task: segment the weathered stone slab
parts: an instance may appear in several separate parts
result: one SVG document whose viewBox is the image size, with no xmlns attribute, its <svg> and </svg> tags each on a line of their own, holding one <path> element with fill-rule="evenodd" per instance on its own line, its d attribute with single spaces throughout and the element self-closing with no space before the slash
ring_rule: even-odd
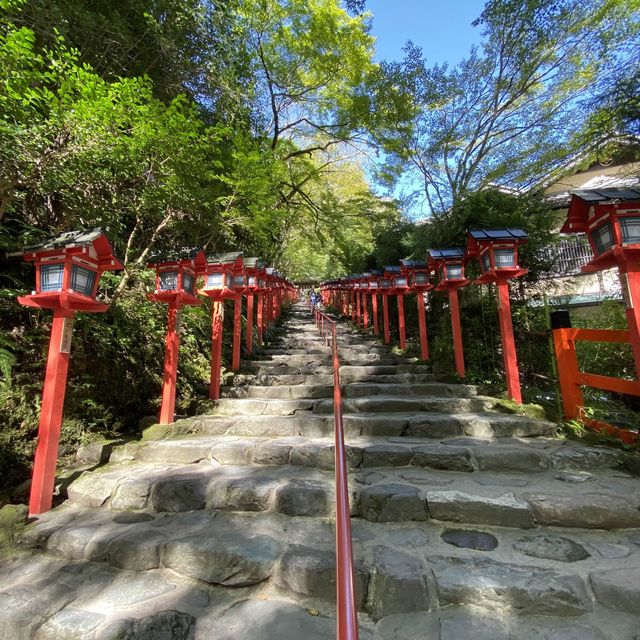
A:
<svg viewBox="0 0 640 640">
<path fill-rule="evenodd" d="M 293 448 L 290 455 L 290 463 L 294 465 L 332 469 L 335 467 L 335 449 L 334 445 L 327 442 L 310 442 L 303 445 Z M 363 453 L 361 447 L 345 446 L 347 467 L 351 469 L 359 467 L 362 463 Z"/>
<path fill-rule="evenodd" d="M 119 481 L 123 472 L 117 473 L 85 473 L 69 485 L 67 492 L 69 500 L 79 505 L 94 508 L 99 508 L 107 501 L 116 485 Z"/>
<path fill-rule="evenodd" d="M 362 467 L 382 467 L 386 466 L 395 467 L 408 465 L 413 455 L 411 449 L 399 445 L 389 444 L 380 444 L 366 447 L 363 452 Z"/>
<path fill-rule="evenodd" d="M 206 500 L 207 508 L 212 509 L 244 511 L 263 511 L 269 509 L 273 493 L 278 484 L 276 480 L 270 478 L 254 477 L 241 478 L 219 478 L 212 481 L 207 489 Z"/>
<path fill-rule="evenodd" d="M 584 585 L 578 576 L 560 574 L 554 571 L 531 566 L 524 566 L 500 563 L 487 559 L 438 558 L 429 558 L 435 577 L 440 605 L 459 604 L 468 604 L 492 610 L 510 610 L 523 615 L 555 615 L 566 616 L 579 615 L 590 609 Z"/>
<path fill-rule="evenodd" d="M 483 616 L 461 615 L 451 617 L 442 619 L 440 623 L 440 640 L 510 640 L 509 632 L 500 620 L 493 620 Z"/>
<path fill-rule="evenodd" d="M 550 463 L 553 468 L 560 469 L 577 469 L 590 471 L 597 468 L 616 468 L 622 466 L 623 452 L 614 449 L 603 447 L 562 447 L 551 455 Z"/>
<path fill-rule="evenodd" d="M 274 507 L 275 511 L 291 516 L 325 516 L 329 513 L 332 502 L 332 491 L 329 486 L 315 481 L 294 479 L 285 484 L 280 486 L 275 490 Z"/>
<path fill-rule="evenodd" d="M 105 618 L 105 616 L 99 613 L 71 608 L 65 608 L 54 615 L 38 629 L 35 636 L 36 640 L 75 640 L 92 637 L 95 629 L 101 625 Z"/>
<path fill-rule="evenodd" d="M 273 600 L 264 601 L 256 600 L 246 600 L 236 604 L 223 613 L 211 626 L 208 637 L 218 640 L 238 640 L 242 638 L 249 640 L 285 640 L 297 638 L 308 640 L 327 640 L 335 635 L 335 620 L 321 616 L 310 615 L 308 611 L 289 602 Z"/>
<path fill-rule="evenodd" d="M 590 578 L 593 589 L 597 599 L 602 605 L 608 608 L 640 615 L 640 566 L 606 571 L 599 571 L 591 573 Z"/>
<path fill-rule="evenodd" d="M 480 531 L 453 529 L 449 529 L 444 531 L 441 535 L 442 540 L 451 545 L 461 548 L 466 548 L 487 551 L 494 550 L 498 545 L 498 541 L 496 537 L 489 533 Z"/>
<path fill-rule="evenodd" d="M 98 631 L 95 640 L 195 640 L 196 620 L 192 615 L 179 611 L 169 610 L 159 612 L 138 620 L 132 619 L 124 619 L 111 624 L 106 628 Z"/>
<path fill-rule="evenodd" d="M 428 467 L 447 470 L 473 472 L 473 467 L 470 460 L 470 452 L 466 448 L 449 445 L 441 445 L 426 445 L 413 448 L 414 455 L 411 463 L 416 466 Z"/>
<path fill-rule="evenodd" d="M 333 602 L 336 594 L 336 558 L 334 552 L 296 545 L 290 547 L 281 559 L 275 581 L 279 588 L 301 595 L 327 600 Z M 355 561 L 354 565 L 355 581 L 355 597 L 357 609 L 363 609 L 366 596 L 369 573 L 361 562 Z"/>
<path fill-rule="evenodd" d="M 374 566 L 370 575 L 368 602 L 368 610 L 373 618 L 377 619 L 394 614 L 428 609 L 428 595 L 423 566 L 418 558 L 383 547 L 377 547 L 374 552 Z"/>
<path fill-rule="evenodd" d="M 521 538 L 514 543 L 514 549 L 530 557 L 549 559 L 564 562 L 574 562 L 583 560 L 591 556 L 583 546 L 568 538 L 551 534 L 538 535 L 526 536 Z"/>
<path fill-rule="evenodd" d="M 282 545 L 270 536 L 255 533 L 234 531 L 229 533 L 207 536 L 202 533 L 171 540 L 165 545 L 163 556 L 163 564 L 181 574 L 210 583 L 231 586 L 246 586 L 256 584 L 265 580 L 271 576 L 275 565 L 282 551 Z"/>
<path fill-rule="evenodd" d="M 163 533 L 146 528 L 133 528 L 118 537 L 109 544 L 107 551 L 108 561 L 111 566 L 137 571 L 153 569 L 160 566 L 160 551 L 167 538 Z"/>
<path fill-rule="evenodd" d="M 146 508 L 153 484 L 154 480 L 153 478 L 131 476 L 124 478 L 118 482 L 111 497 L 110 506 L 112 510 L 134 510 Z"/>
<path fill-rule="evenodd" d="M 480 447 L 474 450 L 474 456 L 480 470 L 485 471 L 498 471 L 541 472 L 547 469 L 547 456 L 545 452 L 529 448 L 506 446 L 505 445 L 493 447 Z"/>
<path fill-rule="evenodd" d="M 427 502 L 429 513 L 432 519 L 475 524 L 481 524 L 521 528 L 532 528 L 534 524 L 533 514 L 528 504 L 511 493 L 505 494 L 497 498 L 490 498 L 457 491 L 440 490 L 427 492 Z"/>
<path fill-rule="evenodd" d="M 205 505 L 205 497 L 208 481 L 208 477 L 202 473 L 198 474 L 181 474 L 169 475 L 156 481 L 151 490 L 149 502 L 154 511 L 179 512 L 203 509 Z"/>
<path fill-rule="evenodd" d="M 526 496 L 533 509 L 538 524 L 554 526 L 604 529 L 628 528 L 640 526 L 640 511 L 636 505 L 622 498 L 608 494 L 577 494 L 573 493 L 566 495 L 532 495 Z"/>
<path fill-rule="evenodd" d="M 600 630 L 592 626 L 578 625 L 578 626 L 559 629 L 551 632 L 545 636 L 545 640 L 607 640 Z"/>
<path fill-rule="evenodd" d="M 361 490 L 358 497 L 358 507 L 361 517 L 373 522 L 384 522 L 418 520 L 427 520 L 427 514 L 425 501 L 417 488 L 397 483 L 379 484 L 367 487 Z"/>
<path fill-rule="evenodd" d="M 73 599 L 76 595 L 75 591 L 64 584 L 43 581 L 36 578 L 29 585 L 2 585 L 10 588 L 0 593 L 0 611 L 2 611 L 2 624 L 0 624 L 0 640 L 31 640 L 37 628 Z"/>
<path fill-rule="evenodd" d="M 149 462 L 172 462 L 186 464 L 192 464 L 200 461 L 204 459 L 208 456 L 211 445 L 210 441 L 206 441 L 191 439 L 186 439 L 182 440 L 170 440 L 148 441 L 139 450 L 138 459 Z"/>
<path fill-rule="evenodd" d="M 255 464 L 270 465 L 283 465 L 289 463 L 289 458 L 292 447 L 292 444 L 274 441 L 267 441 L 257 445 L 253 454 L 253 461 Z"/>
<path fill-rule="evenodd" d="M 631 554 L 631 549 L 626 545 L 602 542 L 590 542 L 589 547 L 596 550 L 601 557 L 609 559 L 615 559 L 627 557 Z"/>
<path fill-rule="evenodd" d="M 214 444 L 210 449 L 210 455 L 212 459 L 223 465 L 244 465 L 251 464 L 255 443 L 247 440 L 231 440 L 229 441 L 220 441 Z"/>
</svg>

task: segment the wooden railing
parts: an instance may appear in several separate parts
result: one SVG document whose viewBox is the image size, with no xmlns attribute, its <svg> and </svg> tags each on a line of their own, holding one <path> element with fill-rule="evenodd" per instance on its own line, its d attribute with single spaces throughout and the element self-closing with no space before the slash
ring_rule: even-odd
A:
<svg viewBox="0 0 640 640">
<path fill-rule="evenodd" d="M 358 640 L 358 627 L 355 603 L 353 558 L 347 469 L 343 422 L 338 350 L 335 321 L 317 308 L 314 308 L 314 318 L 325 344 L 332 346 L 333 377 L 334 387 L 335 455 L 336 511 L 336 581 L 337 626 L 337 640 Z"/>
<path fill-rule="evenodd" d="M 608 391 L 640 396 L 640 382 L 583 372 L 579 370 L 575 345 L 576 341 L 616 343 L 629 343 L 629 331 L 619 330 L 564 328 L 554 328 L 553 337 L 558 366 L 558 374 L 565 419 L 579 419 L 594 430 L 603 431 L 628 443 L 640 442 L 640 434 L 615 427 L 607 423 L 589 418 L 584 409 L 584 401 L 581 385 Z"/>
</svg>

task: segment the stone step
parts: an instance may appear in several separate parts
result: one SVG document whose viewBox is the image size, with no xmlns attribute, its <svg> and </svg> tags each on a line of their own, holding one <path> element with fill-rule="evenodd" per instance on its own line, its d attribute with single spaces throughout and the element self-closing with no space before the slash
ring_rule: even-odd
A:
<svg viewBox="0 0 640 640">
<path fill-rule="evenodd" d="M 421 373 L 377 374 L 346 371 L 341 371 L 340 376 L 342 385 L 344 390 L 346 384 L 352 384 L 358 382 L 370 382 L 380 384 L 413 384 L 437 381 L 440 376 L 430 373 Z M 248 375 L 244 377 L 245 381 L 251 384 L 264 386 L 297 385 L 301 384 L 308 385 L 318 384 L 333 385 L 333 374 L 328 372 L 320 374 L 279 374 L 271 375 L 263 373 L 255 375 Z"/>
<path fill-rule="evenodd" d="M 433 412 L 425 413 L 416 412 L 408 414 L 395 413 L 355 414 L 344 414 L 344 428 L 346 437 L 368 436 L 381 436 L 427 438 L 445 438 L 457 436 L 466 436 L 483 438 L 553 436 L 558 428 L 554 423 L 515 415 L 495 413 L 474 413 L 453 415 Z M 145 432 L 145 439 L 172 438 L 206 435 L 228 435 L 270 437 L 292 436 L 319 437 L 332 436 L 334 432 L 334 417 L 330 414 L 300 414 L 276 416 L 272 415 L 202 415 L 177 421 L 170 425 L 155 425 Z"/>
<path fill-rule="evenodd" d="M 374 397 L 369 396 L 343 399 L 342 406 L 344 414 L 371 413 L 377 413 L 381 412 L 387 414 L 396 412 L 405 414 L 417 412 L 435 412 L 455 414 L 474 412 L 492 411 L 498 404 L 494 398 L 478 396 L 460 397 L 445 397 L 433 396 L 413 397 L 386 395 L 378 395 Z M 333 401 L 320 399 L 313 404 L 313 413 L 333 413 Z"/>
<path fill-rule="evenodd" d="M 476 525 L 531 529 L 537 526 L 608 530 L 640 527 L 640 489 L 635 478 L 621 472 L 603 469 L 582 482 L 584 475 L 553 470 L 537 473 L 531 483 L 521 476 L 487 472 L 443 471 L 437 469 L 385 467 L 354 472 L 350 477 L 352 515 L 373 522 L 439 521 Z M 95 509 L 106 506 L 111 511 L 182 512 L 203 510 L 216 511 L 268 511 L 293 516 L 329 517 L 333 513 L 334 481 L 332 471 L 306 466 L 316 453 L 316 463 L 323 452 L 308 446 L 306 452 L 291 452 L 291 460 L 301 463 L 281 466 L 222 465 L 214 461 L 188 465 L 135 462 L 108 465 L 101 469 L 83 474 L 68 487 L 68 498 L 73 505 Z M 352 448 L 349 453 L 357 458 L 358 452 Z M 421 462 L 419 450 L 413 454 Z"/>
<path fill-rule="evenodd" d="M 481 472 L 540 473 L 549 469 L 585 472 L 596 469 L 622 469 L 625 453 L 604 447 L 587 447 L 552 438 L 513 439 L 509 438 L 487 439 L 460 437 L 445 439 L 368 437 L 349 438 L 346 443 L 347 462 L 349 469 L 379 467 L 405 467 L 414 466 L 453 471 Z M 131 443 L 115 448 L 110 458 L 114 462 L 133 460 L 186 464 L 210 461 L 225 465 L 255 464 L 260 465 L 284 465 L 289 464 L 328 469 L 334 469 L 334 442 L 332 438 L 307 438 L 300 436 L 273 438 L 225 436 L 210 436 L 197 438 L 154 440 Z M 587 478 L 590 474 L 576 475 Z"/>
<path fill-rule="evenodd" d="M 244 371 L 258 375 L 305 375 L 332 374 L 332 364 L 310 359 L 306 365 L 290 365 L 285 362 L 279 363 L 264 361 L 246 361 L 243 366 Z M 340 367 L 341 380 L 360 379 L 364 376 L 406 374 L 426 374 L 430 372 L 430 366 L 425 364 L 383 364 L 375 365 L 353 364 L 341 362 Z"/>
<path fill-rule="evenodd" d="M 344 386 L 342 392 L 343 398 L 362 398 L 379 395 L 390 396 L 430 396 L 434 395 L 456 397 L 464 397 L 475 396 L 477 392 L 475 386 L 467 385 L 440 383 L 408 384 L 375 384 L 353 383 Z M 295 385 L 263 386 L 247 385 L 222 389 L 225 398 L 298 399 L 311 398 L 324 398 L 333 397 L 333 384 L 306 385 Z"/>
<path fill-rule="evenodd" d="M 490 411 L 496 407 L 497 401 L 492 398 L 479 396 L 455 397 L 423 396 L 424 397 L 388 396 L 379 395 L 374 397 L 345 398 L 342 403 L 343 414 L 374 413 L 399 413 L 408 414 L 416 412 L 435 412 L 455 414 Z M 209 415 L 223 415 L 234 416 L 247 415 L 254 416 L 265 415 L 282 416 L 299 414 L 303 412 L 312 412 L 316 414 L 334 413 L 333 399 L 319 398 L 306 398 L 288 399 L 256 397 L 228 398 L 217 400 L 209 411 Z"/>
<path fill-rule="evenodd" d="M 640 593 L 640 547 L 625 539 L 624 544 L 610 541 L 620 539 L 606 532 L 585 532 L 578 543 L 573 532 L 521 532 L 511 529 L 494 530 L 450 528 L 434 522 L 417 522 L 382 527 L 355 520 L 353 526 L 356 598 L 358 609 L 365 612 L 363 624 L 395 616 L 400 627 L 410 620 L 405 614 L 439 611 L 466 605 L 527 620 L 526 616 L 556 616 L 562 619 L 584 617 L 596 608 L 602 615 L 616 610 L 628 624 L 632 615 L 638 616 L 637 597 Z M 24 542 L 45 550 L 51 557 L 25 572 L 4 570 L 4 575 L 12 578 L 9 598 L 46 562 L 49 570 L 42 575 L 49 577 L 56 557 L 81 569 L 69 573 L 70 597 L 60 605 L 68 606 L 87 573 L 108 593 L 114 607 L 127 607 L 138 600 L 141 581 L 148 599 L 154 597 L 171 580 L 175 591 L 181 583 L 203 593 L 189 602 L 199 619 L 211 601 L 204 593 L 222 595 L 225 589 L 246 588 L 243 598 L 260 594 L 264 601 L 279 597 L 295 598 L 300 604 L 315 603 L 324 610 L 335 598 L 335 567 L 334 534 L 331 522 L 315 517 L 296 519 L 273 513 L 174 513 L 163 515 L 93 511 L 73 507 L 55 512 L 29 528 L 23 536 Z M 80 597 L 95 608 L 94 597 L 104 606 L 104 597 L 97 588 Z M 113 582 L 124 592 L 117 594 L 106 586 Z M 45 594 L 48 580 L 42 579 Z"/>
</svg>

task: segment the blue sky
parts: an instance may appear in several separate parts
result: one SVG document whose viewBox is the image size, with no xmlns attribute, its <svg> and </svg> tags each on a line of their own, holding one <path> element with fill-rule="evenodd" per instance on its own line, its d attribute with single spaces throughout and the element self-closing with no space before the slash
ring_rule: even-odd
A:
<svg viewBox="0 0 640 640">
<path fill-rule="evenodd" d="M 470 24 L 480 15 L 485 4 L 484 0 L 367 0 L 367 9 L 372 15 L 372 35 L 376 37 L 376 60 L 400 60 L 403 56 L 402 47 L 409 40 L 423 49 L 428 65 L 446 62 L 453 66 L 466 56 L 474 44 L 479 44 L 481 40 L 481 31 Z M 396 187 L 393 195 L 400 199 L 412 193 L 421 191 L 421 182 L 412 175 L 407 173 Z M 418 197 L 405 212 L 411 219 L 421 219 L 428 215 L 427 206 L 422 197 Z M 374 191 L 384 195 L 379 186 L 372 179 L 371 184 Z"/>
<path fill-rule="evenodd" d="M 407 40 L 411 40 L 422 48 L 429 63 L 444 62 L 455 64 L 467 54 L 472 44 L 480 42 L 479 29 L 472 27 L 471 23 L 480 15 L 484 5 L 484 0 L 367 0 L 367 10 L 373 14 L 373 24 L 372 33 L 377 39 L 377 59 L 400 59 L 402 55 L 402 47 Z"/>
</svg>

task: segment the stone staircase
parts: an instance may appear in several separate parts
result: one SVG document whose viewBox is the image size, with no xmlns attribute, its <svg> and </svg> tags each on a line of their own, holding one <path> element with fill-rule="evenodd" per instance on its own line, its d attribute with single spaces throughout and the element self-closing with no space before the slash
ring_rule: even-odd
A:
<svg viewBox="0 0 640 640">
<path fill-rule="evenodd" d="M 260 358 L 244 363 L 244 373 L 207 414 L 148 429 L 143 440 L 115 448 L 108 464 L 83 474 L 69 486 L 67 502 L 39 518 L 23 535 L 24 552 L 0 561 L 0 639 L 201 639 L 316 640 L 335 637 L 335 581 L 332 378 L 330 353 L 301 305 L 284 322 L 280 340 Z M 440 380 L 425 366 L 391 354 L 376 341 L 340 324 L 341 363 L 351 498 L 356 580 L 361 638 L 369 640 L 640 640 L 640 481 L 624 470 L 625 454 L 617 450 L 580 445 L 554 437 L 555 424 L 505 412 L 496 399 L 478 395 L 474 387 Z"/>
</svg>

